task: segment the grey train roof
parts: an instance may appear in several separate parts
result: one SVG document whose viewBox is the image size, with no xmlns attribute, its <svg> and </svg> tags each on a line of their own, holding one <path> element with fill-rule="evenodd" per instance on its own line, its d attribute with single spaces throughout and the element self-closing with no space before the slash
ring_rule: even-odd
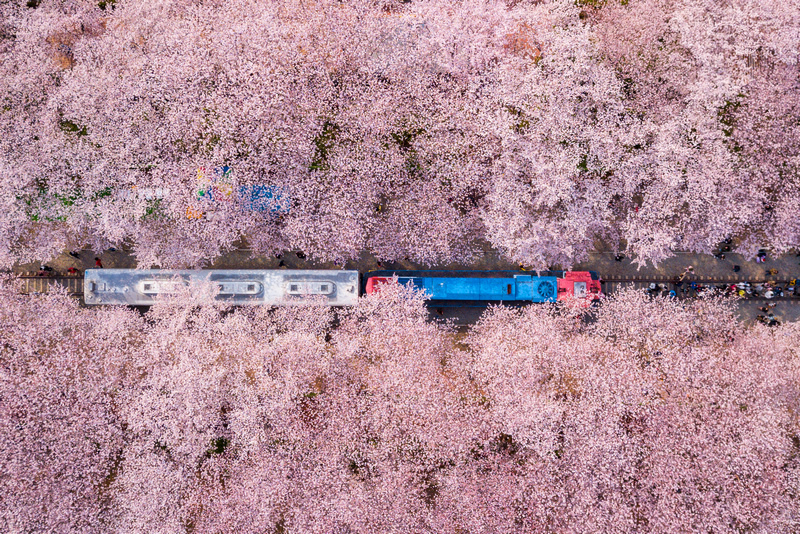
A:
<svg viewBox="0 0 800 534">
<path fill-rule="evenodd" d="M 85 271 L 84 284 L 84 299 L 87 305 L 108 304 L 152 306 L 158 296 L 174 294 L 182 287 L 210 281 L 218 286 L 219 292 L 215 299 L 233 304 L 268 305 L 284 306 L 308 304 L 314 302 L 335 306 L 354 306 L 358 300 L 359 272 L 350 270 L 180 270 L 90 269 Z"/>
</svg>

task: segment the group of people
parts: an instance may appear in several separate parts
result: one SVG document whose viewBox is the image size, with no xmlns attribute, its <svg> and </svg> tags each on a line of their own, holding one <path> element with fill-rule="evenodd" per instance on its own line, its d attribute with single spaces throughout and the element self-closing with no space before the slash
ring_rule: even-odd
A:
<svg viewBox="0 0 800 534">
<path fill-rule="evenodd" d="M 704 296 L 718 291 L 727 295 L 735 294 L 743 298 L 754 297 L 763 297 L 767 299 L 772 299 L 778 297 L 789 297 L 800 296 L 800 288 L 797 284 L 797 280 L 793 279 L 785 283 L 769 282 L 771 281 L 753 283 L 745 281 L 733 284 L 719 283 L 703 283 L 694 281 L 684 282 L 685 273 L 671 282 L 674 288 L 670 289 L 668 283 L 650 283 L 646 290 L 648 294 L 656 295 L 669 290 L 670 296 L 675 296 L 679 293 L 686 296 Z"/>
<path fill-rule="evenodd" d="M 59 275 L 53 268 L 45 264 L 41 264 L 37 276 L 45 277 Z M 80 274 L 80 270 L 74 267 L 69 267 L 66 272 L 69 275 L 76 276 Z M 99 257 L 95 257 L 95 268 L 104 268 L 102 261 Z M 80 260 L 80 253 L 76 251 L 69 251 L 68 255 L 76 259 Z M 112 247 L 107 250 L 109 252 L 114 252 L 118 249 Z"/>
</svg>

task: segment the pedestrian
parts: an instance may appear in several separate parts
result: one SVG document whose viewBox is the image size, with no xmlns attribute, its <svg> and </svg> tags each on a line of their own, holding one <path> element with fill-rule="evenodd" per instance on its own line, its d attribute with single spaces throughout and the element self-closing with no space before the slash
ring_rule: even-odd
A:
<svg viewBox="0 0 800 534">
<path fill-rule="evenodd" d="M 741 268 L 740 267 L 739 265 L 734 265 L 733 268 L 733 272 L 739 272 Z"/>
<path fill-rule="evenodd" d="M 306 255 L 302 252 L 297 252 L 296 255 L 298 258 L 302 260 L 306 258 Z"/>
<path fill-rule="evenodd" d="M 669 297 L 674 298 L 676 297 L 676 291 L 674 290 L 670 290 L 669 293 Z"/>
<path fill-rule="evenodd" d="M 281 267 L 285 267 L 286 265 L 284 261 L 280 259 L 278 267 L 280 268 Z"/>
<path fill-rule="evenodd" d="M 771 309 L 767 306 L 763 306 L 758 308 L 759 310 L 765 312 L 767 312 Z"/>
<path fill-rule="evenodd" d="M 624 254 L 620 253 L 617 253 L 614 258 L 615 260 L 616 261 L 621 262 L 624 258 L 625 257 Z"/>
<path fill-rule="evenodd" d="M 774 268 L 771 268 L 765 272 L 765 275 L 770 276 L 774 276 L 778 274 L 778 270 Z"/>
<path fill-rule="evenodd" d="M 98 268 L 104 268 L 102 264 L 101 260 L 99 257 L 95 257 L 95 267 Z"/>
<path fill-rule="evenodd" d="M 774 292 L 770 289 L 765 292 L 764 295 L 765 298 L 770 299 L 774 297 Z"/>
<path fill-rule="evenodd" d="M 727 245 L 721 248 L 721 252 L 729 252 L 731 251 L 731 247 Z"/>
<path fill-rule="evenodd" d="M 379 269 L 383 269 L 384 267 L 383 263 L 380 261 L 376 261 L 376 264 Z"/>
<path fill-rule="evenodd" d="M 718 259 L 723 260 L 724 260 L 726 256 L 725 255 L 723 252 L 718 252 L 720 253 L 714 254 L 712 255 Z"/>
<path fill-rule="evenodd" d="M 76 259 L 80 259 L 79 252 L 75 251 L 70 251 L 68 254 L 74 258 Z"/>
<path fill-rule="evenodd" d="M 78 270 L 76 268 L 72 267 L 70 267 L 67 271 L 68 274 L 72 275 L 76 275 L 78 274 Z"/>
<path fill-rule="evenodd" d="M 770 308 L 775 308 L 773 307 L 777 306 L 777 302 L 773 302 L 775 301 L 768 303 L 766 307 L 769 309 Z"/>
</svg>

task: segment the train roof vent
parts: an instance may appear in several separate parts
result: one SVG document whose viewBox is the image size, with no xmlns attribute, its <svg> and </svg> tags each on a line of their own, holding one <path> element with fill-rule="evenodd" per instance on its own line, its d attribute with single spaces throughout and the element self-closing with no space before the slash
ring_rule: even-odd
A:
<svg viewBox="0 0 800 534">
<path fill-rule="evenodd" d="M 552 298 L 555 294 L 555 288 L 553 283 L 545 280 L 540 282 L 537 287 L 537 292 L 541 298 Z"/>
</svg>

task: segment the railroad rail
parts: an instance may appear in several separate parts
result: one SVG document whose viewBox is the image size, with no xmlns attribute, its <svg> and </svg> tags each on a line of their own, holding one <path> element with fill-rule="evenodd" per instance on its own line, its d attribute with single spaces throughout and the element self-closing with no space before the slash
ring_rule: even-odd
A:
<svg viewBox="0 0 800 534">
<path fill-rule="evenodd" d="M 683 284 L 679 289 L 674 285 L 675 277 L 644 277 L 633 276 L 629 278 L 606 278 L 600 275 L 604 294 L 612 294 L 625 287 L 631 287 L 635 289 L 646 290 L 651 283 L 666 284 L 668 289 L 664 293 L 675 289 L 678 298 L 694 298 L 695 292 L 690 289 L 692 283 L 707 285 L 729 285 L 744 282 L 755 284 L 770 282 L 774 287 L 786 287 L 790 280 L 749 280 L 733 276 L 710 278 L 688 276 L 683 280 Z M 67 292 L 72 296 L 83 297 L 83 274 L 69 275 L 54 272 L 43 277 L 36 272 L 25 272 L 16 276 L 23 282 L 22 293 L 27 294 L 42 294 L 58 287 L 66 288 Z M 775 297 L 768 299 L 762 296 L 756 297 L 748 295 L 746 300 L 772 300 L 792 303 L 800 306 L 800 297 L 789 294 L 782 297 Z M 688 290 L 684 294 L 683 289 Z M 438 308 L 444 304 L 438 304 Z"/>
<path fill-rule="evenodd" d="M 22 293 L 27 294 L 38 294 L 47 293 L 52 289 L 59 287 L 64 287 L 71 296 L 83 296 L 83 274 L 66 275 L 55 273 L 41 276 L 36 272 L 26 272 L 16 276 L 23 282 L 22 289 Z"/>
<path fill-rule="evenodd" d="M 676 277 L 642 277 L 620 278 L 605 278 L 601 277 L 601 284 L 604 294 L 610 295 L 625 287 L 630 287 L 643 291 L 648 289 L 651 283 L 667 285 L 667 289 L 663 291 L 658 291 L 654 294 L 667 294 L 671 290 L 676 291 L 676 297 L 680 299 L 685 298 L 693 298 L 697 296 L 697 292 L 690 288 L 692 283 L 704 286 L 732 285 L 747 282 L 753 285 L 770 283 L 774 288 L 784 288 L 788 286 L 790 280 L 762 280 L 744 279 L 733 276 L 728 276 L 712 278 L 704 278 L 692 276 L 688 276 L 682 280 L 682 284 L 679 288 L 675 283 Z M 800 305 L 800 294 L 785 293 L 783 297 L 775 296 L 771 298 L 767 298 L 762 295 L 758 296 L 747 294 L 744 298 L 749 301 L 779 301 Z"/>
</svg>

